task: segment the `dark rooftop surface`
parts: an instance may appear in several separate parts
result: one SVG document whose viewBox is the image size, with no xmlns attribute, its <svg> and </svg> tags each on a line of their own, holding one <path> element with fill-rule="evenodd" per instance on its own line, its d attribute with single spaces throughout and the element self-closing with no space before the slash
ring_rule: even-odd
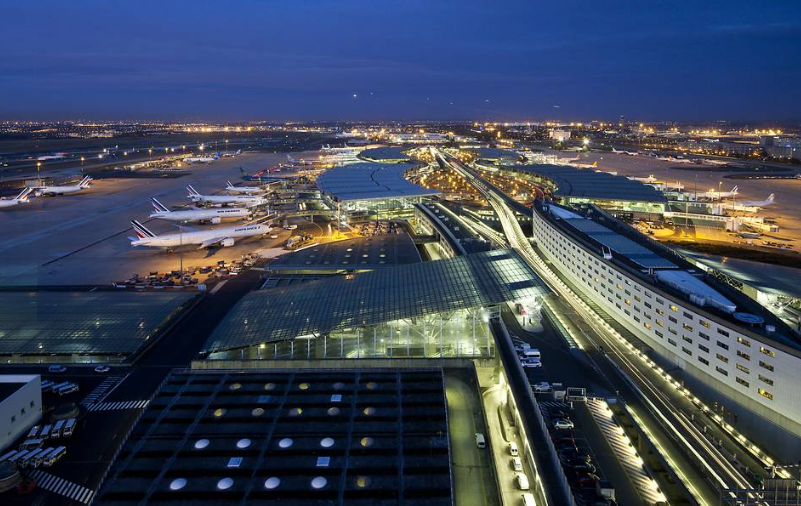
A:
<svg viewBox="0 0 801 506">
<path fill-rule="evenodd" d="M 409 182 L 404 176 L 405 172 L 414 166 L 411 164 L 358 163 L 350 165 L 329 169 L 317 179 L 318 187 L 325 193 L 333 197 L 340 202 L 346 201 L 439 195 L 439 191 L 422 187 Z"/>
<path fill-rule="evenodd" d="M 396 162 L 407 162 L 411 159 L 405 154 L 403 149 L 398 147 L 378 147 L 364 150 L 359 153 L 359 156 L 364 159 L 380 162 L 383 161 L 387 162 L 391 161 Z"/>
<path fill-rule="evenodd" d="M 452 505 L 448 425 L 442 370 L 381 370 L 377 371 L 265 372 L 232 373 L 212 372 L 173 372 L 152 402 L 121 451 L 94 504 L 124 506 L 156 504 L 332 505 L 401 505 L 418 506 Z"/>
<path fill-rule="evenodd" d="M 480 236 L 469 229 L 458 216 L 440 203 L 430 202 L 426 202 L 415 205 L 429 220 L 437 229 L 456 248 L 461 248 L 465 254 L 487 251 L 491 248 L 491 244 Z"/>
<path fill-rule="evenodd" d="M 268 266 L 269 270 L 277 271 L 296 270 L 370 270 L 389 267 L 394 265 L 418 263 L 422 261 L 418 251 L 411 237 L 407 233 L 393 234 L 375 236 L 350 239 L 322 244 L 291 253 L 278 258 Z"/>
<path fill-rule="evenodd" d="M 9 397 L 21 388 L 21 387 L 27 383 L 21 382 L 0 382 L 0 402 L 1 402 Z"/>
<path fill-rule="evenodd" d="M 151 332 L 182 304 L 195 294 L 178 292 L 149 293 L 96 291 L 92 292 L 0 292 L 0 354 L 126 354 L 135 352 L 144 342 Z"/>
<path fill-rule="evenodd" d="M 351 277 L 338 276 L 285 287 L 254 291 L 244 297 L 216 328 L 204 347 L 205 352 L 223 351 L 311 335 L 327 333 L 337 329 L 364 326 L 460 309 L 483 307 L 510 301 L 533 299 L 547 290 L 532 271 L 514 250 L 494 250 L 449 259 L 398 266 L 358 274 Z"/>
<path fill-rule="evenodd" d="M 513 170 L 539 175 L 552 181 L 557 188 L 554 194 L 561 197 L 588 198 L 595 199 L 666 203 L 667 198 L 654 188 L 637 181 L 603 172 L 597 172 L 593 170 L 572 168 L 568 166 L 542 164 L 540 165 L 532 165 L 508 167 Z"/>
</svg>

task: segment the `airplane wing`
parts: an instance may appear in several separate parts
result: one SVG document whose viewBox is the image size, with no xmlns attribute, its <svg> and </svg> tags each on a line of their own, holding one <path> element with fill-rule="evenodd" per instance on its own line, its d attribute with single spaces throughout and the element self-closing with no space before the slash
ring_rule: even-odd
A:
<svg viewBox="0 0 801 506">
<path fill-rule="evenodd" d="M 215 244 L 220 243 L 224 241 L 229 238 L 222 236 L 220 237 L 215 237 L 204 241 L 199 245 L 198 249 L 203 249 L 211 246 Z"/>
</svg>

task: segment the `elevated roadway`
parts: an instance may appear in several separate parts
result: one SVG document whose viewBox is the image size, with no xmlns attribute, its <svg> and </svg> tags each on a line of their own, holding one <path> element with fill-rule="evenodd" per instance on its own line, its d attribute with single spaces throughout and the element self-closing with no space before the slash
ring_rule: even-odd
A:
<svg viewBox="0 0 801 506">
<path fill-rule="evenodd" d="M 737 460 L 754 461 L 746 452 L 740 452 L 739 459 L 723 451 L 715 444 L 693 423 L 692 416 L 677 405 L 674 395 L 654 380 L 643 356 L 598 312 L 598 308 L 570 288 L 536 252 L 523 232 L 516 218 L 516 202 L 482 178 L 478 172 L 446 154 L 438 153 L 440 163 L 445 163 L 462 176 L 485 197 L 500 218 L 508 242 L 573 312 L 574 321 L 579 320 L 585 336 L 596 348 L 610 350 L 603 354 L 610 362 L 626 390 L 633 393 L 654 425 L 650 427 L 656 448 L 665 448 L 661 452 L 672 466 L 675 475 L 681 479 L 697 504 L 713 506 L 721 502 L 721 489 L 748 489 L 754 487 Z M 554 313 L 564 312 L 565 307 L 551 307 Z M 671 389 L 679 391 L 684 387 L 672 385 Z M 547 306 L 553 304 L 546 299 Z M 680 452 L 668 450 L 678 448 Z"/>
</svg>

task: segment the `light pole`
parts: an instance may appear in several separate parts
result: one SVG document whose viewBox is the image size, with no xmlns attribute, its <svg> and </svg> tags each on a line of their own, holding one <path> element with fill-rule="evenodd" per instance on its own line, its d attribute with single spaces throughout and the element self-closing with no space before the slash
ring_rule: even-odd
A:
<svg viewBox="0 0 801 506">
<path fill-rule="evenodd" d="M 42 182 L 40 174 L 40 170 L 42 163 L 41 161 L 38 161 L 36 165 L 37 169 L 37 177 L 38 183 L 41 187 L 42 183 Z"/>
</svg>

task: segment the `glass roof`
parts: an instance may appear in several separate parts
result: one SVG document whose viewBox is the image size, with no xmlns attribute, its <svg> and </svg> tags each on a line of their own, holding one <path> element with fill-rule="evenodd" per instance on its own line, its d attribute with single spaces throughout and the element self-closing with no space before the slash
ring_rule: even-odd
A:
<svg viewBox="0 0 801 506">
<path fill-rule="evenodd" d="M 563 166 L 542 164 L 536 165 L 513 167 L 514 169 L 542 176 L 552 180 L 557 186 L 555 193 L 557 196 L 629 201 L 638 201 L 662 203 L 668 201 L 661 193 L 651 186 L 620 176 L 592 170 L 582 170 L 567 166 Z"/>
<path fill-rule="evenodd" d="M 90 292 L 0 292 L 0 354 L 125 354 L 135 352 L 151 332 L 177 308 L 194 295 L 185 293 L 145 293 L 96 291 Z"/>
<path fill-rule="evenodd" d="M 359 163 L 340 167 L 336 167 L 328 170 L 317 179 L 317 185 L 324 192 L 342 201 L 388 198 L 439 195 L 439 191 L 422 187 L 414 184 L 405 179 L 404 173 L 414 166 L 410 164 Z"/>
<path fill-rule="evenodd" d="M 342 328 L 371 325 L 400 319 L 417 317 L 460 309 L 492 305 L 510 301 L 533 299 L 547 290 L 536 275 L 513 250 L 494 250 L 444 260 L 400 266 L 359 274 L 350 278 L 339 276 L 286 287 L 253 292 L 242 299 L 215 330 L 203 350 L 211 352 L 233 349 L 308 335 L 316 335 Z"/>
</svg>

